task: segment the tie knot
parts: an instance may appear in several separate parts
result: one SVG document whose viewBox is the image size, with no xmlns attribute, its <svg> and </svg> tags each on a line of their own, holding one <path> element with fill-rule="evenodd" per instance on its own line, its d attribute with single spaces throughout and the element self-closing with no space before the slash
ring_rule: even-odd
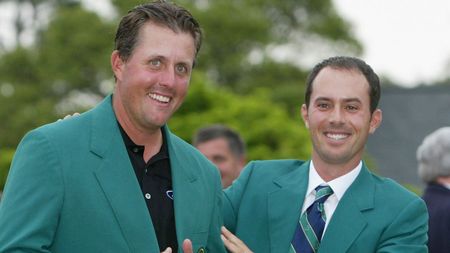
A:
<svg viewBox="0 0 450 253">
<path fill-rule="evenodd" d="M 315 202 L 317 202 L 324 203 L 327 198 L 332 194 L 333 194 L 333 191 L 330 186 L 326 185 L 327 186 L 319 186 L 315 188 L 316 193 Z"/>
</svg>

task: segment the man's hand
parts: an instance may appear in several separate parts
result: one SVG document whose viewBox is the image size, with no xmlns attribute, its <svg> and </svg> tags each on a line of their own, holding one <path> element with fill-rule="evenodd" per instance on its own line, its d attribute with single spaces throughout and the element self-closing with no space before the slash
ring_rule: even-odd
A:
<svg viewBox="0 0 450 253">
<path fill-rule="evenodd" d="M 225 246 L 230 252 L 235 253 L 253 253 L 241 240 L 224 227 L 222 225 L 221 232 L 221 237 L 223 241 Z"/>
<path fill-rule="evenodd" d="M 189 239 L 185 239 L 183 242 L 182 247 L 184 253 L 193 253 L 192 243 Z M 160 253 L 172 253 L 172 250 L 169 246 L 167 249 Z"/>
<path fill-rule="evenodd" d="M 183 247 L 183 252 L 186 253 L 193 253 L 193 248 L 192 243 L 189 239 L 185 239 L 183 242 L 182 249 Z"/>
</svg>

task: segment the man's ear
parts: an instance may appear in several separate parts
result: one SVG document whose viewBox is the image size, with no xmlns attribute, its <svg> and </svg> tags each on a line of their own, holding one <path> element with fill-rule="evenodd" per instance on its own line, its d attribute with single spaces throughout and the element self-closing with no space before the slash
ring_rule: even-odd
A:
<svg viewBox="0 0 450 253">
<path fill-rule="evenodd" d="M 301 107 L 301 116 L 307 129 L 309 129 L 309 124 L 308 109 L 306 105 L 307 104 L 303 104 Z"/>
<path fill-rule="evenodd" d="M 116 79 L 121 80 L 122 73 L 124 64 L 123 60 L 121 58 L 118 50 L 114 50 L 111 55 L 111 64 L 112 70 Z"/>
<path fill-rule="evenodd" d="M 372 134 L 373 134 L 380 125 L 382 121 L 382 111 L 380 109 L 376 109 L 372 114 L 370 121 L 370 126 L 369 133 Z"/>
</svg>

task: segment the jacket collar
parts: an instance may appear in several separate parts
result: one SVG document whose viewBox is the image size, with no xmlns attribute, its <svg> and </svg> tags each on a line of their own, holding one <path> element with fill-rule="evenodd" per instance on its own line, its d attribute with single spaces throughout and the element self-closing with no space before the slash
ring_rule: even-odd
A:
<svg viewBox="0 0 450 253">
<path fill-rule="evenodd" d="M 358 176 L 346 192 L 340 201 L 332 217 L 323 237 L 319 252 L 346 252 L 350 246 L 367 225 L 368 222 L 363 214 L 363 212 L 374 208 L 375 186 L 371 174 L 364 163 Z"/>
<path fill-rule="evenodd" d="M 340 201 L 335 211 L 325 232 L 319 252 L 345 252 L 361 232 L 366 226 L 367 222 L 362 212 L 374 208 L 374 203 L 375 185 L 368 169 L 363 162 L 360 173 L 348 189 Z M 275 189 L 268 194 L 268 210 L 271 252 L 276 252 L 280 250 L 280 245 L 289 245 L 295 230 L 301 211 L 308 184 L 309 166 L 310 162 L 305 162 L 295 170 L 274 180 Z"/>
<path fill-rule="evenodd" d="M 132 249 L 136 249 L 136 252 L 159 252 L 156 236 L 153 227 L 144 199 L 126 150 L 112 106 L 112 96 L 109 96 L 93 110 L 91 129 L 91 152 L 103 160 L 100 166 L 94 173 L 114 212 L 126 239 Z M 197 221 L 205 219 L 203 210 L 205 206 L 215 205 L 217 203 L 207 204 L 198 201 L 207 199 L 210 194 L 199 180 L 197 171 L 203 169 L 204 164 L 197 162 L 187 148 L 187 144 L 170 132 L 166 124 L 162 129 L 165 133 L 172 172 L 172 179 L 174 194 L 174 203 L 177 237 L 180 247 L 183 240 L 201 232 L 205 232 L 205 227 Z"/>
<path fill-rule="evenodd" d="M 289 245 L 295 230 L 298 219 L 299 221 L 300 214 L 308 183 L 309 162 L 305 162 L 297 168 L 288 173 L 277 178 L 273 181 L 275 189 L 268 194 L 268 210 L 271 252 L 279 252 L 281 245 Z"/>
<path fill-rule="evenodd" d="M 129 246 L 132 251 L 141 252 L 159 252 L 157 241 L 149 214 L 133 169 L 122 139 L 118 125 L 112 106 L 112 97 L 109 96 L 92 111 L 91 134 L 91 138 L 90 142 L 91 152 L 98 156 L 101 160 L 100 166 L 94 172 L 98 182 L 110 205 L 115 215 L 116 219 Z"/>
</svg>

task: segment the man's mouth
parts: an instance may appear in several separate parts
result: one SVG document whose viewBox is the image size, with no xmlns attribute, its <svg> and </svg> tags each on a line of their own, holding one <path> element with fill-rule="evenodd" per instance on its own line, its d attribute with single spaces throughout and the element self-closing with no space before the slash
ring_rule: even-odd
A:
<svg viewBox="0 0 450 253">
<path fill-rule="evenodd" d="M 169 97 L 153 93 L 149 93 L 150 94 L 148 96 L 152 99 L 162 103 L 167 103 L 172 99 Z"/>
<path fill-rule="evenodd" d="M 337 140 L 342 140 L 348 137 L 349 135 L 350 134 L 345 134 L 339 133 L 341 134 L 333 133 L 325 133 L 325 136 L 334 140 L 339 141 Z"/>
</svg>

